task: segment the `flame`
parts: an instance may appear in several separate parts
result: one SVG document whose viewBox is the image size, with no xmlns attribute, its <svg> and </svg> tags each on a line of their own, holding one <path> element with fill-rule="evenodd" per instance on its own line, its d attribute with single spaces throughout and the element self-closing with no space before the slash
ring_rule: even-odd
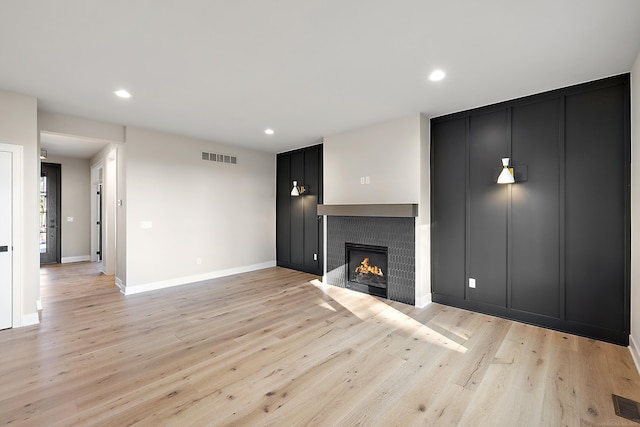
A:
<svg viewBox="0 0 640 427">
<path fill-rule="evenodd" d="M 377 266 L 370 266 L 369 263 L 369 259 L 368 257 L 363 259 L 360 266 L 358 266 L 355 270 L 356 273 L 365 274 L 371 273 L 377 276 L 383 277 L 384 275 L 381 269 Z"/>
</svg>

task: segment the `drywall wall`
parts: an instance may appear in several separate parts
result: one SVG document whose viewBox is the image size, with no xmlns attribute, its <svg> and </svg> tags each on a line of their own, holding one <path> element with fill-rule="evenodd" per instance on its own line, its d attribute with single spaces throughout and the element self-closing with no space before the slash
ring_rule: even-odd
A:
<svg viewBox="0 0 640 427">
<path fill-rule="evenodd" d="M 411 116 L 380 124 L 331 136 L 325 136 L 324 141 L 324 204 L 347 204 L 420 203 L 420 113 Z M 363 177 L 369 177 L 369 184 L 360 184 Z"/>
<path fill-rule="evenodd" d="M 126 208 L 127 237 L 125 294 L 133 293 L 191 282 L 233 273 L 275 265 L 275 164 L 273 154 L 254 151 L 142 129 L 128 127 L 126 133 L 126 199 L 122 201 Z M 201 151 L 237 156 L 237 165 L 202 160 Z"/>
<path fill-rule="evenodd" d="M 87 139 L 120 142 L 124 142 L 125 126 L 95 121 L 76 117 L 42 111 L 38 113 L 38 121 L 39 129 L 42 131 L 58 134 L 77 136 Z"/>
<path fill-rule="evenodd" d="M 631 269 L 631 335 L 630 344 L 638 370 L 640 371 L 640 52 L 634 63 L 631 75 L 631 195 Z"/>
<path fill-rule="evenodd" d="M 18 276 L 21 301 L 21 307 L 13 307 L 20 312 L 14 315 L 14 326 L 24 326 L 30 324 L 38 323 L 37 305 L 40 293 L 39 284 L 38 211 L 39 167 L 38 125 L 37 118 L 37 99 L 33 97 L 7 92 L 0 91 L 0 142 L 7 144 L 23 146 L 22 159 L 22 174 L 23 178 L 21 195 L 22 199 L 21 207 L 22 213 L 21 224 L 22 230 L 18 238 L 14 240 L 14 252 L 19 252 L 22 268 L 13 274 Z"/>
<path fill-rule="evenodd" d="M 90 260 L 91 247 L 90 228 L 90 173 L 89 160 L 76 158 L 52 156 L 50 154 L 45 162 L 61 164 L 61 217 L 59 221 L 61 228 L 61 261 L 64 263 Z"/>
</svg>

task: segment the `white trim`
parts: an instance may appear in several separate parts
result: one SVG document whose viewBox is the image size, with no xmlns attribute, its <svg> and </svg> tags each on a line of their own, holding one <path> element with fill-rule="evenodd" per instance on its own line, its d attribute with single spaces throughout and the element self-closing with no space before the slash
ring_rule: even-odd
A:
<svg viewBox="0 0 640 427">
<path fill-rule="evenodd" d="M 13 205 L 12 220 L 13 224 L 12 231 L 12 244 L 13 248 L 12 259 L 12 272 L 13 276 L 12 283 L 13 304 L 12 309 L 13 314 L 12 327 L 24 326 L 22 311 L 23 311 L 23 281 L 22 277 L 23 269 L 23 256 L 22 252 L 23 232 L 24 231 L 22 209 L 23 211 L 22 200 L 24 192 L 23 163 L 23 147 L 18 145 L 0 143 L 0 150 L 12 153 L 12 168 L 13 172 L 12 181 Z"/>
<path fill-rule="evenodd" d="M 91 261 L 91 255 L 81 255 L 83 256 L 63 257 L 61 258 L 61 262 L 62 264 L 67 263 L 82 262 L 87 261 Z"/>
<path fill-rule="evenodd" d="M 118 287 L 121 293 L 124 295 L 126 294 L 126 287 L 123 281 L 118 277 L 115 278 L 115 283 Z"/>
<path fill-rule="evenodd" d="M 415 305 L 415 307 L 420 308 L 424 308 L 432 303 L 431 293 L 427 293 L 429 294 L 423 295 L 420 299 L 416 298 Z"/>
<path fill-rule="evenodd" d="M 38 311 L 44 310 L 43 309 L 43 307 L 41 299 L 40 298 L 36 300 L 36 307 Z"/>
<path fill-rule="evenodd" d="M 27 314 L 26 314 L 22 316 L 21 321 L 21 327 L 35 325 L 40 323 L 39 318 L 38 312 Z"/>
<path fill-rule="evenodd" d="M 125 286 L 124 293 L 126 295 L 131 295 L 156 290 L 198 282 L 243 273 L 269 268 L 276 266 L 276 260 L 268 262 L 212 272 L 202 274 L 187 276 L 155 282 L 148 283 L 135 286 Z"/>
<path fill-rule="evenodd" d="M 632 335 L 630 335 L 629 338 L 629 348 L 637 370 L 640 374 L 640 348 L 636 342 L 635 344 L 635 342 Z"/>
</svg>

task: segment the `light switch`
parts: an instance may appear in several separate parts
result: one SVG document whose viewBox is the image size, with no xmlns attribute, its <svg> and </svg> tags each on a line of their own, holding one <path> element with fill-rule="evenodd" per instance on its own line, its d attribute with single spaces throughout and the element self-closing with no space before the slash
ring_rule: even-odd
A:
<svg viewBox="0 0 640 427">
<path fill-rule="evenodd" d="M 67 222 L 74 222 L 74 217 L 67 217 Z"/>
<path fill-rule="evenodd" d="M 472 288 L 476 288 L 476 279 L 474 278 L 469 278 L 469 287 Z"/>
<path fill-rule="evenodd" d="M 152 221 L 141 221 L 141 228 L 144 229 L 151 229 L 152 227 Z"/>
</svg>

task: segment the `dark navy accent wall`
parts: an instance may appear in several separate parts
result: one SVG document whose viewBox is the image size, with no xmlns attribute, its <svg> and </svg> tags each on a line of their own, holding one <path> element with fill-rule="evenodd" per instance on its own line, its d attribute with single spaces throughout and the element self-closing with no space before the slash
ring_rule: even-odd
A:
<svg viewBox="0 0 640 427">
<path fill-rule="evenodd" d="M 433 119 L 431 124 L 432 242 L 432 297 L 433 301 L 505 317 L 628 346 L 630 310 L 629 296 L 630 286 L 630 120 L 629 75 L 626 74 Z M 526 181 L 510 185 L 497 185 L 493 169 L 501 167 L 500 158 L 511 157 L 511 165 L 527 165 Z M 476 279 L 476 289 L 468 287 L 469 278 Z"/>
</svg>

